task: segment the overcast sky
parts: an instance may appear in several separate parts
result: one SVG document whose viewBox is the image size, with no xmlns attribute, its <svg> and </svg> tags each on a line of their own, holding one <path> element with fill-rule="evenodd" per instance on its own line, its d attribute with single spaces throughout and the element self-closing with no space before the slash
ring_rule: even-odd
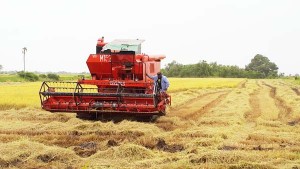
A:
<svg viewBox="0 0 300 169">
<path fill-rule="evenodd" d="M 22 48 L 27 47 L 28 51 L 26 55 L 26 70 L 30 71 L 55 72 L 60 71 L 79 72 L 88 71 L 85 61 L 90 53 L 95 53 L 95 46 L 98 38 L 104 36 L 106 41 L 123 38 L 130 39 L 145 39 L 142 48 L 143 53 L 152 54 L 164 54 L 168 57 L 162 62 L 164 66 L 173 60 L 183 64 L 197 63 L 202 60 L 228 65 L 236 65 L 243 68 L 257 54 L 262 54 L 278 65 L 279 71 L 288 74 L 300 73 L 299 59 L 300 55 L 300 0 L 198 0 L 192 1 L 186 0 L 172 1 L 152 0 L 148 1 L 136 0 L 87 0 L 83 1 L 67 0 L 53 0 L 49 1 L 39 0 L 0 0 L 0 63 L 5 71 L 12 70 L 23 70 L 23 61 Z"/>
</svg>

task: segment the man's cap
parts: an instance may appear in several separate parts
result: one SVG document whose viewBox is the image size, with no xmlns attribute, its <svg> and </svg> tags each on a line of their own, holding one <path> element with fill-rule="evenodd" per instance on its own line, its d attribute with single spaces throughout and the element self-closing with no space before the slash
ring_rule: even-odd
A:
<svg viewBox="0 0 300 169">
<path fill-rule="evenodd" d="M 157 72 L 157 75 L 161 75 L 162 73 L 161 72 Z"/>
</svg>

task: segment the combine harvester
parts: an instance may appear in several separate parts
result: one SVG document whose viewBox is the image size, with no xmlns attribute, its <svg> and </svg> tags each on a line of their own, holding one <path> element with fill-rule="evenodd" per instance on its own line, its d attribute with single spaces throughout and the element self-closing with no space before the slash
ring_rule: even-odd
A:
<svg viewBox="0 0 300 169">
<path fill-rule="evenodd" d="M 55 112 L 76 112 L 78 117 L 93 118 L 105 118 L 113 116 L 120 116 L 127 115 L 134 117 L 152 118 L 154 116 L 158 116 L 165 115 L 166 111 L 166 105 L 171 104 L 171 97 L 164 92 L 160 92 L 157 84 L 154 83 L 152 79 L 148 78 L 145 74 L 154 75 L 160 71 L 161 60 L 166 57 L 163 55 L 148 55 L 141 53 L 141 44 L 144 40 L 115 40 L 109 43 L 105 43 L 103 38 L 98 40 L 96 48 L 96 54 L 91 54 L 86 61 L 88 67 L 91 75 L 91 79 L 82 79 L 77 82 L 43 82 L 39 92 L 42 108 L 48 111 Z"/>
</svg>

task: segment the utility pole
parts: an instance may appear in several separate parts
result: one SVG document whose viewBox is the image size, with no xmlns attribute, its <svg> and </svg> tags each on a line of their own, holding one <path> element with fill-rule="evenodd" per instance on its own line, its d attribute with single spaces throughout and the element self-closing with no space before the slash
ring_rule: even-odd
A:
<svg viewBox="0 0 300 169">
<path fill-rule="evenodd" d="M 24 66 L 24 73 L 23 71 L 24 75 L 24 79 L 26 79 L 25 66 L 25 55 L 27 51 L 27 49 L 28 48 L 24 47 L 22 49 L 23 56 Z"/>
<path fill-rule="evenodd" d="M 25 47 L 23 48 L 22 49 L 23 56 L 24 66 L 24 75 L 25 73 L 25 53 L 27 52 L 27 48 Z"/>
</svg>

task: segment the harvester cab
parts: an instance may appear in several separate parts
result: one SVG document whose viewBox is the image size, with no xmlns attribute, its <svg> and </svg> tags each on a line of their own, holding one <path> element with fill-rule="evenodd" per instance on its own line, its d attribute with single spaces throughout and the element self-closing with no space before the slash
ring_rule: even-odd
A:
<svg viewBox="0 0 300 169">
<path fill-rule="evenodd" d="M 81 116 L 83 115 L 99 117 L 106 115 L 123 115 L 142 116 L 165 115 L 166 109 L 166 105 L 171 104 L 171 96 L 154 89 L 157 88 L 153 80 L 147 77 L 146 73 L 153 75 L 160 71 L 161 60 L 166 57 L 163 55 L 149 55 L 141 53 L 141 43 L 145 40 L 135 40 L 123 39 L 115 40 L 109 43 L 105 43 L 103 37 L 98 40 L 96 47 L 96 54 L 90 54 L 86 62 L 91 75 L 91 79 L 81 79 L 76 82 L 43 82 L 39 92 L 42 108 L 48 111 L 55 112 L 74 112 Z"/>
</svg>

